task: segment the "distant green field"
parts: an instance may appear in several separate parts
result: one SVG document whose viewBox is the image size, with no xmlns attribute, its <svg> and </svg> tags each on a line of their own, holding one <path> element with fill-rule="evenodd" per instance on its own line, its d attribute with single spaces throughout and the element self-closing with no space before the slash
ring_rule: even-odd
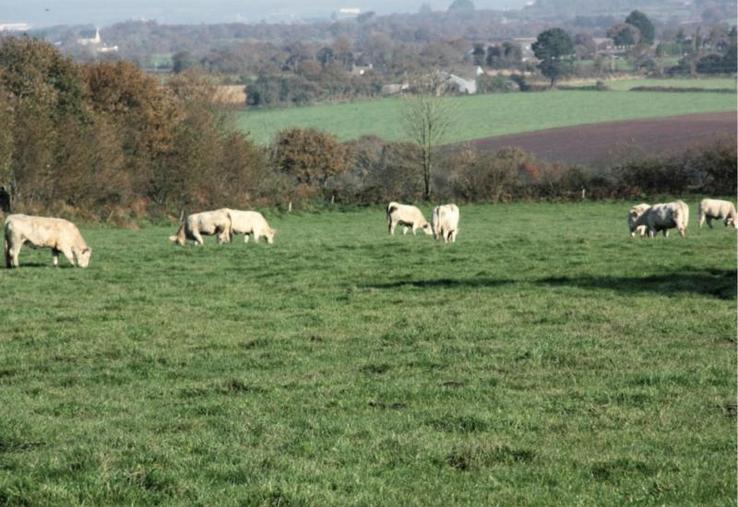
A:
<svg viewBox="0 0 738 507">
<path fill-rule="evenodd" d="M 729 94 L 697 93 L 557 91 L 548 92 L 498 94 L 461 97 L 449 97 L 442 99 L 451 103 L 455 111 L 456 123 L 444 141 L 449 143 L 493 136 L 589 123 L 640 118 L 659 117 L 705 112 L 732 111 L 736 109 L 736 96 Z M 404 138 L 402 118 L 403 98 L 385 99 L 342 104 L 267 110 L 250 109 L 238 114 L 238 126 L 251 134 L 258 143 L 268 143 L 277 131 L 290 127 L 314 127 L 334 133 L 342 140 L 354 139 L 364 135 L 376 135 L 386 140 L 395 141 Z"/>
<path fill-rule="evenodd" d="M 0 270 L 3 303 L 0 307 L 0 505 L 244 505 L 248 506 L 451 505 L 736 505 L 736 395 L 736 232 L 722 227 L 697 229 L 694 217 L 687 238 L 629 239 L 625 217 L 629 203 L 462 205 L 459 242 L 447 246 L 427 236 L 387 236 L 384 209 L 267 217 L 279 231 L 274 245 L 235 243 L 219 246 L 209 237 L 203 247 L 177 247 L 166 242 L 174 227 L 151 227 L 136 231 L 81 228 L 94 253 L 89 269 L 52 268 L 50 251 L 23 249 L 20 270 Z"/>
</svg>

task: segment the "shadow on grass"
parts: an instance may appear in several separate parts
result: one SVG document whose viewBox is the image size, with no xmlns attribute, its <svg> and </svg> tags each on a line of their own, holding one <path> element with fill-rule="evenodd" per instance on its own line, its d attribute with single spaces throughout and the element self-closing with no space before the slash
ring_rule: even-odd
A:
<svg viewBox="0 0 738 507">
<path fill-rule="evenodd" d="M 51 261 L 47 262 L 34 261 L 26 262 L 21 261 L 19 268 L 7 268 L 3 263 L 2 269 L 9 272 L 13 271 L 22 270 L 26 268 L 50 268 L 59 269 L 72 268 L 75 267 L 67 263 L 63 263 L 60 260 L 60 266 L 54 267 Z"/>
<path fill-rule="evenodd" d="M 573 286 L 591 289 L 608 289 L 626 293 L 656 292 L 666 296 L 677 293 L 691 293 L 714 297 L 719 299 L 728 300 L 736 298 L 736 270 L 708 270 L 706 271 L 683 271 L 667 274 L 638 277 L 608 276 L 553 277 L 541 279 L 538 283 L 551 286 Z"/>
<path fill-rule="evenodd" d="M 704 271 L 680 271 L 672 273 L 642 277 L 608 276 L 610 275 L 595 276 L 549 277 L 536 280 L 524 280 L 485 278 L 454 279 L 448 278 L 413 280 L 401 280 L 390 282 L 367 284 L 360 287 L 370 289 L 392 289 L 409 287 L 433 289 L 478 288 L 490 288 L 519 283 L 530 283 L 548 286 L 571 286 L 589 289 L 607 289 L 629 294 L 633 293 L 653 292 L 665 295 L 680 293 L 692 293 L 727 300 L 736 299 L 736 270 L 706 270 Z"/>
<path fill-rule="evenodd" d="M 388 289 L 408 287 L 427 288 L 471 288 L 494 287 L 522 282 L 520 280 L 481 278 L 459 279 L 442 278 L 441 279 L 421 280 L 403 280 L 392 282 L 369 284 L 362 285 L 361 288 L 378 289 Z"/>
</svg>

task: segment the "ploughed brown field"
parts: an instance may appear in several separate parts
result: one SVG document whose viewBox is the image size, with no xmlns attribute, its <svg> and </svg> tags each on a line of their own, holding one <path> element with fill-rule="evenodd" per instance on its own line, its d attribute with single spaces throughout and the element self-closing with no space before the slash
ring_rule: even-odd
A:
<svg viewBox="0 0 738 507">
<path fill-rule="evenodd" d="M 514 134 L 474 140 L 472 144 L 485 150 L 495 150 L 507 146 L 517 146 L 545 161 L 596 165 L 613 161 L 635 153 L 660 154 L 683 151 L 688 147 L 707 144 L 726 137 L 736 139 L 736 112 L 718 112 L 659 118 L 608 122 L 550 129 L 519 134 Z"/>
</svg>

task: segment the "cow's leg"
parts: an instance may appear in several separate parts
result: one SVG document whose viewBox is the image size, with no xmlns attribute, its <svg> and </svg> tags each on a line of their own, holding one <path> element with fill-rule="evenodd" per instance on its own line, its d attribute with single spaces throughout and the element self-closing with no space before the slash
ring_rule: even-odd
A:
<svg viewBox="0 0 738 507">
<path fill-rule="evenodd" d="M 685 238 L 686 236 L 686 228 L 682 227 L 681 226 L 678 230 L 679 233 L 682 238 Z"/>
<path fill-rule="evenodd" d="M 417 228 L 415 223 L 413 223 L 412 228 L 412 233 L 415 237 L 416 233 Z"/>
<path fill-rule="evenodd" d="M 668 238 L 669 234 L 669 229 L 663 229 L 663 236 L 667 238 Z"/>
<path fill-rule="evenodd" d="M 249 241 L 250 233 L 245 233 L 244 236 L 244 243 L 248 243 Z"/>
<path fill-rule="evenodd" d="M 651 228 L 648 229 L 648 234 L 649 238 L 654 238 L 657 232 L 655 229 Z"/>
<path fill-rule="evenodd" d="M 194 240 L 196 245 L 203 245 L 204 243 L 203 239 L 199 231 L 195 230 L 192 232 L 192 236 Z"/>
<path fill-rule="evenodd" d="M 16 268 L 20 267 L 19 266 L 19 254 L 21 249 L 20 245 L 15 248 L 12 248 L 10 254 L 11 254 L 11 258 L 12 266 Z"/>
<path fill-rule="evenodd" d="M 4 243 L 4 254 L 5 258 L 6 268 L 12 268 L 13 266 L 12 261 L 12 257 L 10 253 L 10 249 L 9 244 L 7 239 Z"/>
<path fill-rule="evenodd" d="M 394 235 L 394 232 L 396 225 L 391 219 L 388 219 L 388 232 L 390 235 Z"/>
<path fill-rule="evenodd" d="M 449 236 L 452 243 L 455 243 L 457 232 L 458 231 L 454 230 L 450 232 Z"/>
<path fill-rule="evenodd" d="M 708 227 L 712 229 L 713 228 L 712 221 L 712 217 L 708 217 L 710 216 L 706 217 L 706 220 Z"/>
<path fill-rule="evenodd" d="M 76 266 L 75 259 L 72 249 L 68 247 L 61 249 L 61 252 L 70 263 L 72 266 Z"/>
<path fill-rule="evenodd" d="M 19 245 L 16 247 L 9 247 L 6 242 L 6 265 L 8 268 L 19 267 L 19 256 L 21 245 Z"/>
<path fill-rule="evenodd" d="M 259 241 L 261 236 L 260 235 L 260 234 L 255 231 L 254 232 L 253 234 L 254 238 L 254 242 L 258 244 Z"/>
<path fill-rule="evenodd" d="M 57 249 L 53 248 L 55 249 L 52 249 L 52 259 L 53 265 L 54 267 L 58 267 L 59 259 L 59 255 L 61 252 Z"/>
<path fill-rule="evenodd" d="M 403 235 L 406 235 L 409 229 L 407 226 L 403 225 Z"/>
</svg>

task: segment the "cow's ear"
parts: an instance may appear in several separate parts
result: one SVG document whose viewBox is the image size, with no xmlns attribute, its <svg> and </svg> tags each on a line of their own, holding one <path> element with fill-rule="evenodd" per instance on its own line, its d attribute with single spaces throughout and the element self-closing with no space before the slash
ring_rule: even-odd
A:
<svg viewBox="0 0 738 507">
<path fill-rule="evenodd" d="M 91 251 L 89 247 L 87 247 L 83 249 L 82 252 L 84 254 Z"/>
</svg>

